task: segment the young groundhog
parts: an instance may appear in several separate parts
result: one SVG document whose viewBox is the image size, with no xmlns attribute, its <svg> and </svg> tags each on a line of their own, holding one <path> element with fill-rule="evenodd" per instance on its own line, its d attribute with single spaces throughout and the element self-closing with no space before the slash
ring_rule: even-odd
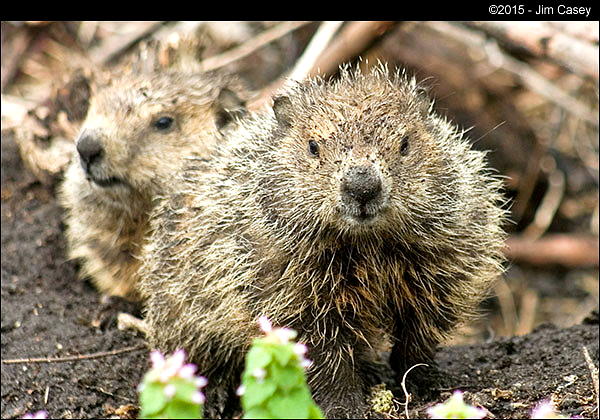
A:
<svg viewBox="0 0 600 420">
<path fill-rule="evenodd" d="M 503 219 L 501 181 L 487 169 L 483 152 L 473 150 L 459 129 L 432 111 L 432 105 L 414 80 L 381 66 L 369 72 L 342 70 L 340 78 L 332 83 L 317 80 L 300 83 L 274 101 L 273 111 L 246 118 L 213 162 L 200 162 L 184 171 L 178 190 L 156 208 L 151 221 L 154 231 L 144 250 L 140 286 L 148 297 L 146 314 L 151 345 L 168 352 L 183 346 L 208 379 L 206 415 L 217 416 L 234 400 L 246 351 L 259 332 L 256 319 L 265 314 L 273 324 L 295 328 L 314 362 L 307 374 L 315 399 L 329 417 L 366 416 L 368 387 L 377 383 L 377 352 L 388 339 L 392 345 L 390 363 L 400 378 L 410 365 L 431 360 L 436 346 L 461 322 L 467 320 L 502 269 Z"/>
<path fill-rule="evenodd" d="M 101 88 L 91 99 L 88 113 L 76 142 L 76 151 L 61 187 L 60 199 L 67 212 L 66 219 L 69 256 L 82 262 L 81 275 L 89 276 L 102 292 L 134 299 L 140 298 L 135 288 L 139 261 L 137 256 L 146 233 L 148 214 L 153 205 L 153 201 L 169 184 L 169 180 L 188 156 L 206 157 L 213 146 L 223 137 L 222 133 L 243 105 L 234 92 L 242 91 L 238 81 L 231 77 L 214 73 L 190 74 L 175 72 L 162 72 L 149 75 L 125 75 Z"/>
</svg>

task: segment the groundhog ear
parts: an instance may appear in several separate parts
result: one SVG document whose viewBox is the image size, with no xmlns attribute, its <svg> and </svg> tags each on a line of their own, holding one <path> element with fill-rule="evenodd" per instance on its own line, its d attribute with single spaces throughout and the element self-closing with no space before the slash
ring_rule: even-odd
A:
<svg viewBox="0 0 600 420">
<path fill-rule="evenodd" d="M 291 126 L 291 114 L 292 104 L 290 99 L 286 96 L 279 96 L 274 98 L 273 103 L 273 110 L 276 118 L 280 125 L 284 127 L 288 127 Z"/>
<path fill-rule="evenodd" d="M 216 125 L 220 130 L 237 117 L 245 116 L 246 110 L 246 104 L 236 93 L 227 88 L 223 88 L 219 94 L 216 103 L 217 108 L 216 115 Z"/>
</svg>

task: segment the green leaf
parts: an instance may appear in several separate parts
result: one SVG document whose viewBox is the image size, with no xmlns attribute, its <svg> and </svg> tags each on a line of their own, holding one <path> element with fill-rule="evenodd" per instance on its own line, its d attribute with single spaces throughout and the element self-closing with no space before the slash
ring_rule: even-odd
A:
<svg viewBox="0 0 600 420">
<path fill-rule="evenodd" d="M 253 378 L 251 378 L 246 385 L 246 389 L 244 394 L 242 397 L 243 408 L 247 409 L 261 404 L 274 393 L 276 389 L 276 385 L 274 383 L 266 381 L 260 382 L 257 381 Z"/>
<path fill-rule="evenodd" d="M 323 419 L 324 417 L 322 412 L 319 407 L 315 404 L 311 404 L 309 407 L 309 413 L 307 419 Z"/>
<path fill-rule="evenodd" d="M 191 402 L 191 397 L 193 393 L 197 391 L 197 388 L 194 383 L 188 380 L 180 379 L 174 379 L 169 382 L 176 386 L 176 395 L 173 397 L 183 401 Z"/>
<path fill-rule="evenodd" d="M 144 416 L 140 415 L 140 418 L 143 419 L 150 419 L 148 420 L 155 419 L 164 419 L 165 417 L 165 416 L 162 411 L 159 412 L 157 412 L 150 415 Z"/>
<path fill-rule="evenodd" d="M 287 419 L 291 419 L 295 418 L 300 419 L 305 419 L 308 415 L 308 407 L 305 402 L 294 398 L 286 397 L 283 396 L 278 398 L 271 398 L 267 403 L 267 407 L 272 414 L 278 418 Z"/>
<path fill-rule="evenodd" d="M 277 382 L 278 386 L 283 390 L 287 392 L 296 386 L 303 384 L 303 373 L 301 369 L 297 366 L 290 365 L 283 367 L 278 366 L 274 364 L 270 366 L 272 379 Z"/>
<path fill-rule="evenodd" d="M 291 345 L 288 344 L 284 345 L 278 345 L 277 348 L 274 348 L 273 351 L 275 357 L 281 366 L 286 366 L 294 354 Z"/>
<path fill-rule="evenodd" d="M 245 412 L 243 418 L 246 419 L 274 419 L 279 418 L 274 416 L 273 416 L 270 411 L 264 408 L 259 406 L 260 407 L 255 407 L 250 409 Z"/>
<path fill-rule="evenodd" d="M 256 369 L 263 368 L 271 362 L 272 358 L 272 353 L 266 349 L 262 348 L 261 346 L 257 346 L 251 348 L 247 355 L 246 360 L 246 366 L 245 370 L 248 372 L 252 372 Z"/>
<path fill-rule="evenodd" d="M 167 401 L 167 399 L 164 393 L 164 385 L 159 383 L 145 382 L 144 387 L 140 395 L 141 417 L 146 417 L 158 412 L 162 411 Z"/>
<path fill-rule="evenodd" d="M 169 402 L 166 406 L 164 412 L 164 418 L 173 419 L 198 419 L 202 418 L 202 414 L 200 411 L 200 407 L 199 405 L 175 399 Z"/>
<path fill-rule="evenodd" d="M 313 402 L 311 393 L 310 392 L 307 385 L 303 386 L 295 389 L 290 392 L 289 397 L 295 399 L 299 401 L 304 401 L 308 404 Z"/>
</svg>

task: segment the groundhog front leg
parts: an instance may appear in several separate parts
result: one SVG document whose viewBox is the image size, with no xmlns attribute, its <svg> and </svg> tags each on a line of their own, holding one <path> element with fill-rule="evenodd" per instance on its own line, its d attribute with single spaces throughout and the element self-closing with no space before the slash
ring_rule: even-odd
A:
<svg viewBox="0 0 600 420">
<path fill-rule="evenodd" d="M 350 345 L 339 345 L 334 348 L 323 349 L 318 347 L 309 350 L 308 357 L 313 363 L 308 372 L 308 379 L 315 401 L 327 418 L 365 418 L 369 412 L 369 406 L 367 402 L 368 387 L 372 385 L 368 378 L 368 373 L 373 371 L 370 361 L 364 360 L 361 356 L 360 351 Z"/>
<path fill-rule="evenodd" d="M 436 343 L 424 338 L 418 338 L 414 336 L 414 332 L 402 330 L 395 334 L 394 342 L 390 356 L 390 365 L 394 371 L 397 383 L 400 384 L 406 372 L 412 367 L 419 364 L 425 364 L 432 366 L 435 351 Z"/>
<path fill-rule="evenodd" d="M 428 375 L 431 371 L 430 368 L 435 368 L 434 359 L 436 349 L 441 339 L 446 336 L 448 332 L 456 322 L 456 313 L 441 311 L 432 304 L 430 308 L 423 306 L 418 311 L 411 309 L 398 313 L 392 335 L 393 344 L 389 359 L 390 365 L 394 371 L 397 384 L 401 383 L 406 372 L 412 367 L 418 364 L 427 364 L 429 368 L 418 368 L 425 369 L 407 377 L 407 382 L 425 386 L 428 382 Z"/>
<path fill-rule="evenodd" d="M 428 337 L 421 336 L 422 329 L 418 325 L 407 323 L 396 328 L 394 335 L 392 349 L 390 354 L 389 363 L 394 373 L 395 384 L 398 388 L 404 383 L 408 388 L 409 392 L 417 397 L 422 396 L 430 389 L 434 378 L 433 371 L 434 365 L 433 361 L 434 351 L 436 344 Z M 396 394 L 396 397 L 401 397 L 401 395 Z M 410 368 L 417 366 L 414 370 Z"/>
</svg>

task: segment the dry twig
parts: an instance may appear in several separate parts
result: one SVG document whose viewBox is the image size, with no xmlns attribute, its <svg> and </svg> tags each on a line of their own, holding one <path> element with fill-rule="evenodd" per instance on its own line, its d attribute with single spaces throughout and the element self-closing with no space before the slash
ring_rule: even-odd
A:
<svg viewBox="0 0 600 420">
<path fill-rule="evenodd" d="M 535 214 L 534 219 L 530 225 L 523 231 L 523 237 L 532 240 L 539 239 L 546 231 L 552 222 L 557 211 L 562 201 L 566 186 L 565 176 L 562 171 L 555 168 L 556 165 L 553 159 L 551 161 L 554 165 L 554 169 L 551 170 L 548 176 L 548 188 Z"/>
<path fill-rule="evenodd" d="M 298 59 L 294 68 L 288 77 L 288 81 L 300 81 L 304 79 L 314 72 L 316 66 L 317 66 L 316 62 L 330 42 L 334 35 L 343 23 L 343 21 L 328 21 L 322 23 L 306 48 L 302 56 Z"/>
<path fill-rule="evenodd" d="M 495 41 L 486 39 L 484 35 L 454 24 L 443 22 L 433 22 L 426 25 L 439 32 L 478 51 L 484 52 L 488 61 L 497 68 L 502 68 L 517 77 L 527 88 L 559 106 L 574 116 L 592 124 L 597 127 L 599 125 L 597 112 L 592 111 L 587 105 L 576 99 L 534 70 L 527 64 L 511 57 L 500 49 Z"/>
<path fill-rule="evenodd" d="M 584 103 L 576 99 L 534 70 L 528 65 L 503 53 L 495 42 L 487 42 L 485 46 L 485 50 L 491 63 L 498 67 L 502 68 L 517 76 L 526 87 L 562 108 L 574 116 L 598 127 L 598 114 L 592 110 Z"/>
<path fill-rule="evenodd" d="M 350 22 L 345 25 L 322 53 L 317 56 L 315 55 L 310 58 L 313 63 L 311 67 L 305 66 L 305 63 L 299 63 L 303 68 L 301 72 L 306 77 L 317 75 L 325 76 L 334 72 L 338 69 L 339 65 L 352 59 L 362 52 L 377 38 L 393 27 L 394 22 Z M 250 103 L 249 107 L 253 109 L 259 108 L 270 100 L 271 96 L 287 81 L 285 77 L 272 83 L 261 91 Z M 292 74 L 296 71 L 292 70 Z"/>
<path fill-rule="evenodd" d="M 517 325 L 514 332 L 515 335 L 523 335 L 531 332 L 534 326 L 539 296 L 536 290 L 527 288 L 524 292 L 521 298 L 520 310 Z"/>
<path fill-rule="evenodd" d="M 522 262 L 534 265 L 542 265 L 555 264 L 569 267 L 592 266 L 599 266 L 598 243 L 598 237 L 590 235 L 548 234 L 541 238 L 533 241 L 523 237 L 514 235 L 509 238 L 506 242 L 505 254 L 510 260 Z"/>
<path fill-rule="evenodd" d="M 558 64 L 574 72 L 579 75 L 591 77 L 598 81 L 599 73 L 598 61 L 599 51 L 598 46 L 586 40 L 564 33 L 560 26 L 553 25 L 549 22 L 501 21 L 494 22 L 476 22 L 467 24 L 482 30 L 498 39 L 511 44 L 517 48 L 524 49 L 536 56 L 549 58 Z M 595 23 L 597 33 L 598 22 L 588 22 L 588 34 Z"/>
<path fill-rule="evenodd" d="M 596 408 L 597 414 L 596 418 L 600 418 L 600 399 L 599 376 L 599 370 L 594 364 L 590 356 L 587 348 L 583 345 L 583 352 L 588 368 L 589 368 L 594 388 L 594 392 L 596 395 L 596 401 L 597 405 Z"/>
<path fill-rule="evenodd" d="M 160 28 L 164 23 L 160 21 L 151 21 L 147 22 L 138 22 L 134 29 L 124 34 L 111 36 L 104 42 L 90 50 L 89 55 L 92 61 L 93 62 L 98 65 L 103 65 L 108 63 L 116 58 L 130 47 L 135 42 L 147 36 Z"/>
<path fill-rule="evenodd" d="M 500 277 L 499 281 L 495 284 L 494 289 L 495 294 L 498 299 L 500 306 L 500 311 L 504 330 L 501 335 L 513 335 L 519 323 L 516 306 L 513 293 L 505 278 L 504 277 Z"/>
<path fill-rule="evenodd" d="M 3 45 L 2 54 L 0 88 L 0 92 L 4 92 L 6 87 L 8 86 L 18 72 L 21 62 L 25 56 L 25 52 L 29 47 L 33 38 L 32 32 L 27 28 L 15 28 L 13 36 L 8 45 Z"/>
<path fill-rule="evenodd" d="M 333 73 L 338 69 L 339 65 L 352 59 L 360 54 L 364 51 L 377 39 L 394 27 L 395 22 L 383 21 L 361 21 L 357 22 L 349 22 L 341 31 L 315 63 L 310 74 L 311 76 L 316 74 L 327 75 Z"/>
<path fill-rule="evenodd" d="M 251 54 L 265 45 L 311 22 L 303 21 L 298 22 L 285 22 L 278 25 L 265 31 L 244 43 L 221 54 L 205 59 L 199 64 L 203 71 L 213 70 L 227 65 L 233 62 L 241 59 Z"/>
<path fill-rule="evenodd" d="M 78 355 L 61 357 L 51 358 L 32 358 L 10 359 L 4 359 L 0 362 L 3 364 L 11 364 L 34 363 L 53 363 L 77 361 L 101 358 L 142 350 L 147 348 L 146 345 L 138 345 L 116 350 L 101 352 L 90 354 Z"/>
<path fill-rule="evenodd" d="M 129 398 L 114 394 L 110 392 L 106 391 L 100 387 L 90 385 L 82 384 L 85 388 L 102 393 L 102 394 L 118 399 L 131 403 L 134 402 Z"/>
<path fill-rule="evenodd" d="M 411 398 L 411 394 L 407 392 L 406 385 L 406 378 L 409 372 L 413 369 L 420 366 L 426 366 L 428 367 L 429 365 L 424 363 L 420 363 L 415 365 L 414 365 L 407 370 L 404 374 L 401 382 L 401 386 L 403 390 L 405 397 L 405 402 L 400 404 L 404 405 L 406 419 L 409 419 L 408 406 L 409 403 Z"/>
</svg>

